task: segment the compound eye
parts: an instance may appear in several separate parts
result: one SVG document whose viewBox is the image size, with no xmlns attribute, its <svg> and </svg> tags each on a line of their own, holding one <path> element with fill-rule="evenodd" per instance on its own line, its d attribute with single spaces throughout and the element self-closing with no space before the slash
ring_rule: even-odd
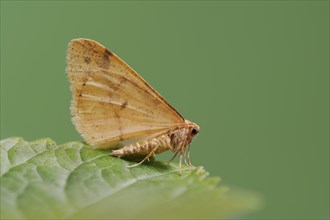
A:
<svg viewBox="0 0 330 220">
<path fill-rule="evenodd" d="M 198 134 L 200 132 L 195 128 L 193 128 L 191 132 L 192 135 L 194 136 Z"/>
</svg>

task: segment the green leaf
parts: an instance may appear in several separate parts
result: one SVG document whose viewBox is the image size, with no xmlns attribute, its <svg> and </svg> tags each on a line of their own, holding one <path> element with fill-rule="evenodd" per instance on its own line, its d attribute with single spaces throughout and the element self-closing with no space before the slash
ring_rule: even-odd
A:
<svg viewBox="0 0 330 220">
<path fill-rule="evenodd" d="M 179 175 L 178 165 L 171 163 L 153 162 L 133 168 L 126 168 L 131 162 L 110 156 L 110 151 L 93 149 L 80 142 L 72 142 L 57 146 L 52 139 L 44 139 L 28 142 L 20 138 L 11 138 L 1 141 L 1 218 L 122 218 L 189 218 L 236 217 L 259 208 L 259 198 L 253 193 L 236 190 L 230 190 L 223 186 L 218 186 L 219 178 L 215 177 L 207 177 L 208 173 L 200 166 L 192 170 L 183 167 L 183 174 Z"/>
</svg>

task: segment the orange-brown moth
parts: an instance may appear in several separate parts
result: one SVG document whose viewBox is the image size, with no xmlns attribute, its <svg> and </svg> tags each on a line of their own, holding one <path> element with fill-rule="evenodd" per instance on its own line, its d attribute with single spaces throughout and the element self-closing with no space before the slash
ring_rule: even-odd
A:
<svg viewBox="0 0 330 220">
<path fill-rule="evenodd" d="M 189 155 L 191 141 L 199 132 L 199 126 L 185 119 L 156 91 L 135 71 L 116 55 L 97 42 L 89 39 L 74 39 L 69 43 L 67 51 L 67 66 L 66 70 L 71 84 L 71 89 L 73 96 L 71 107 L 72 120 L 76 128 L 87 143 L 96 148 L 106 148 L 113 149 L 112 155 L 122 157 L 133 155 L 143 156 L 144 160 L 132 166 L 137 166 L 157 154 L 170 150 L 174 152 L 173 159 L 179 152 L 180 156 L 180 168 L 183 158 L 187 166 L 191 166 Z"/>
</svg>

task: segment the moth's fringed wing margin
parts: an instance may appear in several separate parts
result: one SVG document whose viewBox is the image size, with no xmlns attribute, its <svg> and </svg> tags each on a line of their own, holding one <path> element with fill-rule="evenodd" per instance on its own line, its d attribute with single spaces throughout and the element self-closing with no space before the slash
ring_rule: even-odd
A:
<svg viewBox="0 0 330 220">
<path fill-rule="evenodd" d="M 199 126 L 185 119 L 156 91 L 139 75 L 121 59 L 96 41 L 85 39 L 74 39 L 69 43 L 67 53 L 67 67 L 66 71 L 68 75 L 73 95 L 71 106 L 72 119 L 76 128 L 83 137 L 87 143 L 97 148 L 107 148 L 114 149 L 120 147 L 112 152 L 114 156 L 141 155 L 147 159 L 155 154 L 170 150 L 180 154 L 180 165 L 183 157 L 188 165 L 190 164 L 189 158 L 187 150 L 191 140 L 199 133 Z"/>
</svg>

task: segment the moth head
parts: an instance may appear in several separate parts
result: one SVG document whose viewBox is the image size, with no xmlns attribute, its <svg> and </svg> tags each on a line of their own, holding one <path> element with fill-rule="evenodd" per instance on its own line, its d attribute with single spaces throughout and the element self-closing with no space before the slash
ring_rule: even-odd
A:
<svg viewBox="0 0 330 220">
<path fill-rule="evenodd" d="M 199 133 L 200 129 L 198 125 L 194 123 L 187 120 L 185 120 L 186 123 L 190 129 L 190 135 L 192 138 L 196 137 Z"/>
</svg>

